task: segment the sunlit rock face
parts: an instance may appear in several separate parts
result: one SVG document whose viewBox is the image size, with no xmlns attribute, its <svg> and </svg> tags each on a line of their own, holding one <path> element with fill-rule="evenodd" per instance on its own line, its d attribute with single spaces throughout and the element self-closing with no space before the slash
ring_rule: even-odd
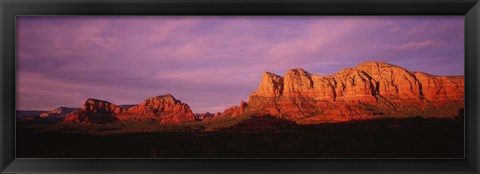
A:
<svg viewBox="0 0 480 174">
<path fill-rule="evenodd" d="M 67 115 L 64 121 L 72 123 L 95 123 L 102 124 L 112 122 L 117 120 L 115 113 L 119 113 L 121 109 L 114 104 L 107 101 L 100 100 L 94 99 L 87 99 L 84 104 L 82 108 L 71 113 Z"/>
<path fill-rule="evenodd" d="M 126 107 L 120 107 L 110 102 L 93 99 L 88 99 L 85 103 L 81 110 L 80 110 L 68 115 L 65 120 L 66 122 L 83 123 L 108 123 L 120 120 L 152 121 L 157 121 L 161 123 L 174 123 L 195 121 L 195 117 L 189 106 L 176 99 L 170 94 L 160 96 L 152 97 L 137 105 Z"/>
<path fill-rule="evenodd" d="M 414 72 L 415 75 L 422 85 L 422 89 L 423 95 L 426 100 L 442 102 L 442 101 L 446 101 L 445 102 L 458 100 L 463 102 L 464 98 L 464 76 L 451 77 L 439 76 L 435 76 L 428 74 L 420 72 Z"/>
<path fill-rule="evenodd" d="M 262 75 L 262 80 L 256 92 L 254 92 L 254 95 L 269 97 L 276 97 L 280 96 L 283 92 L 284 83 L 284 78 L 275 74 L 268 72 L 264 72 Z"/>
<path fill-rule="evenodd" d="M 224 112 L 219 115 L 219 117 L 234 117 L 242 114 L 245 113 L 247 107 L 247 103 L 242 100 L 239 106 L 233 106 L 229 108 L 227 108 Z"/>
<path fill-rule="evenodd" d="M 132 117 L 126 119 L 153 119 L 158 120 L 163 123 L 177 123 L 182 122 L 195 121 L 195 116 L 188 105 L 175 98 L 170 94 L 153 97 L 147 99 L 143 102 L 138 105 L 131 108 L 124 112 L 124 115 L 129 115 Z"/>
<path fill-rule="evenodd" d="M 464 107 L 464 76 L 435 76 L 420 72 L 411 72 L 398 66 L 380 62 L 365 62 L 353 68 L 344 69 L 335 74 L 324 76 L 312 74 L 300 68 L 288 70 L 283 77 L 269 72 L 264 73 L 258 89 L 250 95 L 248 103 L 243 104 L 244 108 L 237 106 L 226 109 L 224 113 L 235 113 L 229 115 L 237 115 L 243 112 L 255 112 L 261 115 L 269 115 L 296 121 L 300 123 L 346 121 L 353 119 L 366 119 L 380 117 L 411 117 L 415 116 L 428 117 L 447 117 L 451 118 L 457 115 L 459 110 Z"/>
</svg>

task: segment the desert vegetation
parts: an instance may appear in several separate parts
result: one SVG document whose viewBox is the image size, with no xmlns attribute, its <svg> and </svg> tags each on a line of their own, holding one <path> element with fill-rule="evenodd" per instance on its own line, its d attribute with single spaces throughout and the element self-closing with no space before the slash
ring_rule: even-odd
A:
<svg viewBox="0 0 480 174">
<path fill-rule="evenodd" d="M 22 158 L 176 158 L 463 158 L 463 120 L 440 119 L 416 117 L 399 119 L 393 118 L 354 121 L 339 123 L 333 123 L 298 125 L 291 121 L 270 117 L 258 117 L 250 115 L 246 115 L 233 119 L 229 118 L 201 123 L 188 123 L 179 125 L 169 124 L 152 127 L 140 124 L 124 127 L 118 124 L 97 126 L 75 127 L 63 127 L 58 131 L 59 127 L 55 127 L 21 124 L 17 126 L 17 157 Z"/>
</svg>

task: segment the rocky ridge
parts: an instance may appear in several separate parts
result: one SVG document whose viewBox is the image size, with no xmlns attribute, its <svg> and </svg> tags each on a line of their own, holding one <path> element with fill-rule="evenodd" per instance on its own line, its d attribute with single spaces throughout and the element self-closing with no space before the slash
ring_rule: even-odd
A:
<svg viewBox="0 0 480 174">
<path fill-rule="evenodd" d="M 79 110 L 80 108 L 61 107 L 60 107 L 59 107 L 47 112 L 41 112 L 43 113 L 39 114 L 39 117 L 49 120 L 54 121 L 60 121 L 64 119 L 67 115 L 75 111 L 75 110 Z"/>
<path fill-rule="evenodd" d="M 163 95 L 149 98 L 137 105 L 124 105 L 118 106 L 110 102 L 94 99 L 88 99 L 85 103 L 81 110 L 68 115 L 65 119 L 65 122 L 70 123 L 96 123 L 100 124 L 109 123 L 116 121 L 134 120 L 137 121 L 152 121 L 162 123 L 174 123 L 194 121 L 195 117 L 189 106 L 176 99 L 170 94 Z"/>
<path fill-rule="evenodd" d="M 379 62 L 365 62 L 356 67 L 342 70 L 335 74 L 325 76 L 312 74 L 300 68 L 288 70 L 283 77 L 266 71 L 263 75 L 258 89 L 249 96 L 249 101 L 245 103 L 242 101 L 241 105 L 226 109 L 222 116 L 235 116 L 245 112 L 255 112 L 261 115 L 269 115 L 295 121 L 299 123 L 331 122 L 373 118 L 380 116 L 401 117 L 409 117 L 413 116 L 450 118 L 457 115 L 459 110 L 464 107 L 464 76 L 436 76 L 420 72 L 411 72 L 403 68 L 391 64 Z"/>
</svg>

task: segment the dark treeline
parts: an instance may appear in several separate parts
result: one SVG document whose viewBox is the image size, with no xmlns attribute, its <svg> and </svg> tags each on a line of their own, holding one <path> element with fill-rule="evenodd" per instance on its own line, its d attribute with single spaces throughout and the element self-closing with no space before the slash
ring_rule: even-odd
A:
<svg viewBox="0 0 480 174">
<path fill-rule="evenodd" d="M 212 131 L 186 131 L 182 130 L 178 131 L 154 132 L 144 132 L 113 134 L 85 134 L 67 133 L 60 131 L 52 131 L 43 127 L 21 124 L 17 126 L 17 158 L 24 158 L 463 158 L 464 152 L 463 120 L 431 119 L 417 118 L 395 119 L 379 119 L 327 124 L 305 125 L 298 125 L 292 122 L 271 117 L 252 117 L 244 120 L 237 120 L 228 127 Z M 101 129 L 105 131 L 112 131 L 105 128 Z"/>
</svg>

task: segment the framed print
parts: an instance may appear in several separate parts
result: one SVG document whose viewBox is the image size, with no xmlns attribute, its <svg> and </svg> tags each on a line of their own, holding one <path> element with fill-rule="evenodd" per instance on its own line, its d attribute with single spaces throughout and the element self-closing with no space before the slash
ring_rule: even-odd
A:
<svg viewBox="0 0 480 174">
<path fill-rule="evenodd" d="M 479 22 L 478 1 L 370 1 L 211 1 L 207 2 L 185 1 L 1 1 L 2 10 L 1 141 L 1 170 L 6 173 L 39 172 L 122 172 L 141 173 L 280 172 L 439 172 L 478 173 L 478 60 Z"/>
</svg>

